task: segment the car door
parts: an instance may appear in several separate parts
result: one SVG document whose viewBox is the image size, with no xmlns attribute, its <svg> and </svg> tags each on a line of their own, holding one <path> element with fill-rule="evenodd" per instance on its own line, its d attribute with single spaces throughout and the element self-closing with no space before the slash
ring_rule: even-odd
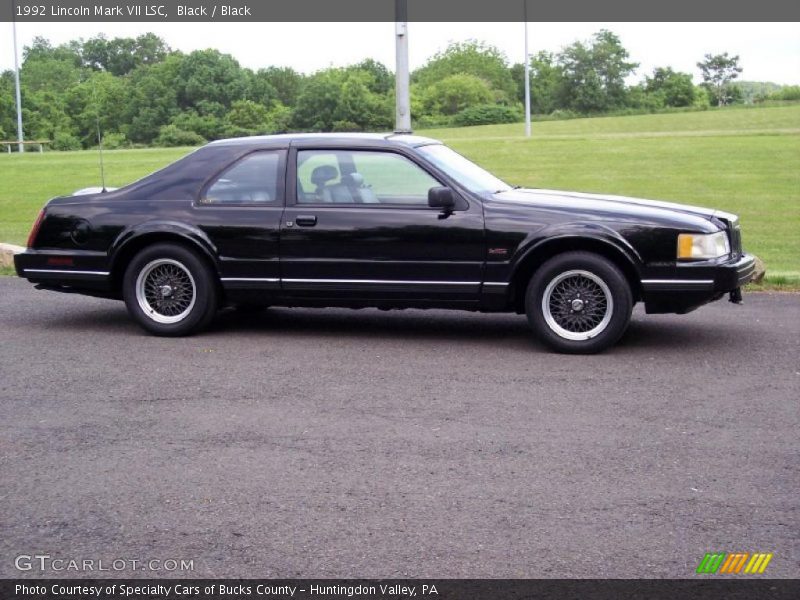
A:
<svg viewBox="0 0 800 600">
<path fill-rule="evenodd" d="M 280 223 L 285 201 L 285 182 L 286 150 L 257 150 L 244 154 L 228 165 L 205 185 L 194 207 L 199 227 L 204 230 L 216 248 L 219 256 L 222 283 L 227 289 L 259 288 L 277 291 L 280 287 L 279 244 Z"/>
<path fill-rule="evenodd" d="M 444 183 L 410 153 L 372 148 L 303 148 L 290 151 L 288 181 L 297 187 L 288 193 L 287 206 L 281 225 L 281 274 L 284 293 L 296 296 L 360 298 L 385 298 L 476 301 L 480 290 L 484 260 L 484 226 L 481 206 L 461 198 L 455 211 L 445 214 L 428 206 L 428 190 Z"/>
</svg>

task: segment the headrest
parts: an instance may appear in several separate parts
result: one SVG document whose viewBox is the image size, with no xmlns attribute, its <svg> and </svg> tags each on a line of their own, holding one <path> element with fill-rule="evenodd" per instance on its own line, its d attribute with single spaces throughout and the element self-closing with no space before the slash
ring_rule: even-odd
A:
<svg viewBox="0 0 800 600">
<path fill-rule="evenodd" d="M 322 165 L 313 169 L 311 176 L 311 181 L 314 185 L 319 186 L 323 185 L 327 182 L 337 178 L 338 176 L 338 171 L 333 165 Z"/>
<path fill-rule="evenodd" d="M 347 176 L 348 178 L 348 183 L 354 187 L 359 187 L 363 186 L 364 182 L 364 178 L 362 174 L 354 172 Z"/>
</svg>

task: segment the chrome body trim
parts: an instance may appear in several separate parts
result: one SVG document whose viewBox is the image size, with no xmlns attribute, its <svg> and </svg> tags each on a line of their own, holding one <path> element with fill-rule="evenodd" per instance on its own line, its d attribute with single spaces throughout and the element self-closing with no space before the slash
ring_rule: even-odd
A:
<svg viewBox="0 0 800 600">
<path fill-rule="evenodd" d="M 281 280 L 278 278 L 259 278 L 237 277 L 228 277 L 219 279 L 223 282 L 263 282 L 276 283 Z"/>
<path fill-rule="evenodd" d="M 410 285 L 481 285 L 479 281 L 468 282 L 450 281 L 424 281 L 402 280 L 368 280 L 346 279 L 298 279 L 291 278 L 280 280 L 285 283 L 305 283 L 356 284 L 382 284 L 401 285 L 405 284 Z"/>
<path fill-rule="evenodd" d="M 65 274 L 87 275 L 92 276 L 102 276 L 106 277 L 110 275 L 110 272 L 94 271 L 70 270 L 42 269 L 33 269 L 25 268 L 23 272 L 30 273 L 42 273 Z"/>
<path fill-rule="evenodd" d="M 695 279 L 644 279 L 640 282 L 645 285 L 653 284 L 655 285 L 666 284 L 689 285 L 706 285 L 713 284 L 715 280 Z"/>
</svg>

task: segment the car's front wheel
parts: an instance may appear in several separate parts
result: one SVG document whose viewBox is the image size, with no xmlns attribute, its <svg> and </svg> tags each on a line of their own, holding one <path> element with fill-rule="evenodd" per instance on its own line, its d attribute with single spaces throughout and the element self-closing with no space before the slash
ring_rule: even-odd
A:
<svg viewBox="0 0 800 600">
<path fill-rule="evenodd" d="M 123 296 L 130 315 L 145 329 L 151 333 L 162 336 L 180 336 L 194 333 L 204 328 L 216 313 L 218 299 L 217 288 L 212 272 L 203 260 L 192 251 L 178 244 L 160 243 L 146 248 L 136 255 L 126 269 L 123 281 Z"/>
<path fill-rule="evenodd" d="M 550 347 L 560 352 L 571 353 L 594 353 L 604 350 L 619 340 L 629 324 L 633 302 L 632 292 L 624 274 L 614 263 L 602 256 L 587 252 L 569 252 L 552 257 L 536 271 L 529 284 L 526 295 L 526 310 L 529 322 L 536 333 Z"/>
</svg>

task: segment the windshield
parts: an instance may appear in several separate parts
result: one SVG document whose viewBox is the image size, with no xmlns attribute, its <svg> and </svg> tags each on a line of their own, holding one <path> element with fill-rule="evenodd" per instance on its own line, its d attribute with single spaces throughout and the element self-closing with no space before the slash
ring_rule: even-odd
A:
<svg viewBox="0 0 800 600">
<path fill-rule="evenodd" d="M 421 146 L 418 150 L 432 163 L 468 189 L 475 193 L 487 192 L 491 193 L 505 191 L 512 189 L 509 185 L 482 168 L 446 146 L 439 144 Z"/>
</svg>

